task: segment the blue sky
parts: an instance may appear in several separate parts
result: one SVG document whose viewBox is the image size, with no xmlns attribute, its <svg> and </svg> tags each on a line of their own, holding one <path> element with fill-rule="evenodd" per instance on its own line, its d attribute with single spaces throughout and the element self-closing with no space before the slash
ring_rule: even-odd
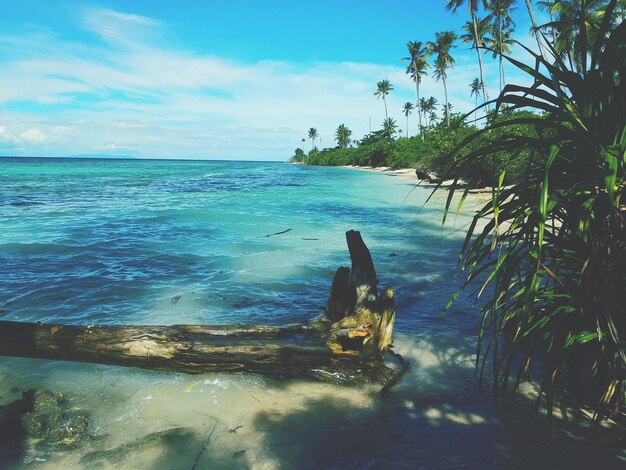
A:
<svg viewBox="0 0 626 470">
<path fill-rule="evenodd" d="M 467 19 L 465 8 L 455 16 L 445 10 L 443 1 L 412 0 L 360 1 L 228 1 L 152 0 L 83 2 L 75 1 L 4 0 L 0 20 L 0 154 L 41 156 L 124 155 L 148 158 L 287 160 L 311 126 L 317 128 L 324 146 L 331 145 L 335 128 L 343 122 L 358 139 L 369 131 L 369 121 L 376 130 L 384 118 L 384 105 L 373 96 L 377 81 L 388 78 L 396 89 L 388 99 L 389 114 L 405 129 L 402 103 L 415 100 L 414 85 L 404 73 L 405 44 L 411 40 L 432 41 L 435 31 L 458 30 Z M 454 52 L 457 63 L 449 78 L 450 101 L 458 112 L 472 109 L 468 85 L 478 74 L 474 52 L 459 42 Z M 532 46 L 524 3 L 519 1 L 516 18 L 518 39 Z M 434 96 L 443 102 L 443 87 L 431 77 L 422 82 L 422 96 Z M 497 63 L 486 57 L 487 84 L 494 96 L 498 85 Z M 417 117 L 411 117 L 409 134 L 415 133 Z M 506 77 L 513 81 L 520 77 L 509 68 Z"/>
</svg>

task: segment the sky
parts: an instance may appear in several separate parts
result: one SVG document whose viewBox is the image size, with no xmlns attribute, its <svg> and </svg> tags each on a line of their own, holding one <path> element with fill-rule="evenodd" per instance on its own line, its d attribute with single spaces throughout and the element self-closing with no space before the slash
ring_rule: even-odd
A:
<svg viewBox="0 0 626 470">
<path fill-rule="evenodd" d="M 383 103 L 373 95 L 378 81 L 388 78 L 395 90 L 388 98 L 389 116 L 396 120 L 404 135 L 406 123 L 401 106 L 408 101 L 415 102 L 415 85 L 405 73 L 406 42 L 433 40 L 437 31 L 452 30 L 458 33 L 468 17 L 465 6 L 455 16 L 446 10 L 444 0 L 324 0 L 308 1 L 264 0 L 212 0 L 208 1 L 114 0 L 93 1 L 67 0 L 3 0 L 0 17 L 0 156 L 125 156 L 148 158 L 263 160 L 288 160 L 297 146 L 309 151 L 308 128 L 315 127 L 319 132 L 318 147 L 333 146 L 336 126 L 345 124 L 357 139 L 381 126 L 385 116 Z M 453 111 L 468 112 L 474 107 L 468 84 L 479 76 L 475 52 L 458 41 L 453 53 L 457 64 L 449 73 L 448 89 Z M 530 26 L 524 2 L 518 0 L 513 16 L 518 27 L 514 37 L 531 47 Z M 495 97 L 498 87 L 498 65 L 488 54 L 484 60 L 489 95 Z M 429 76 L 421 83 L 421 95 L 444 101 L 442 84 Z M 507 81 L 524 80 L 511 66 L 506 68 Z M 417 115 L 409 116 L 409 136 L 417 131 Z M 512 54 L 522 57 L 519 46 Z"/>
</svg>

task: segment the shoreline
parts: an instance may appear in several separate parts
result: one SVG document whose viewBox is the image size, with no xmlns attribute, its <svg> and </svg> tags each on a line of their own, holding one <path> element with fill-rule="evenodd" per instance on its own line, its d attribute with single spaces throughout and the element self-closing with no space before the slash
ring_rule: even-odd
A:
<svg viewBox="0 0 626 470">
<path fill-rule="evenodd" d="M 414 184 L 429 189 L 434 189 L 437 184 L 429 181 L 417 178 L 416 169 L 412 168 L 406 168 L 394 169 L 390 167 L 380 166 L 382 167 L 363 166 L 349 165 L 342 165 L 336 167 L 341 168 L 356 169 L 366 171 L 385 174 L 393 176 L 397 176 Z M 487 202 L 492 191 L 492 187 L 483 187 L 481 188 L 473 188 L 469 189 L 468 193 L 475 196 L 477 202 Z M 453 184 L 454 180 L 445 180 L 441 182 L 440 188 L 443 189 L 449 188 Z"/>
<path fill-rule="evenodd" d="M 391 167 L 382 166 L 378 167 L 351 165 L 332 165 L 332 167 L 339 168 L 355 169 L 360 170 L 388 174 L 393 176 L 397 176 L 424 187 L 434 188 L 437 183 L 418 178 L 416 174 L 416 168 L 399 168 L 395 169 Z M 489 186 L 482 187 L 470 188 L 468 192 L 472 194 L 486 195 L 492 192 L 493 188 Z M 454 180 L 445 180 L 441 182 L 440 188 L 448 188 L 453 184 Z M 289 162 L 290 164 L 303 165 L 308 165 L 307 163 L 299 162 Z M 465 183 L 461 180 L 460 180 L 461 186 Z M 501 189 L 509 188 L 511 186 L 506 186 Z M 309 165 L 312 166 L 319 166 L 317 165 Z"/>
<path fill-rule="evenodd" d="M 358 170 L 371 171 L 378 173 L 383 173 L 394 176 L 398 176 L 425 187 L 435 187 L 437 183 L 418 178 L 414 168 L 392 168 L 388 166 L 368 166 L 346 165 L 341 165 L 336 168 L 353 168 Z M 491 193 L 492 189 L 490 186 L 485 186 L 481 188 L 471 188 L 469 191 L 470 194 L 486 194 Z M 449 188 L 455 180 L 445 180 L 441 182 L 441 188 Z M 459 180 L 460 186 L 466 184 L 461 180 Z"/>
<path fill-rule="evenodd" d="M 420 180 L 416 177 L 415 169 L 408 168 L 398 169 L 394 169 L 390 167 L 379 167 L 365 166 L 347 165 L 337 166 L 340 168 L 348 168 L 380 173 L 383 173 L 395 176 L 399 176 L 404 179 L 409 180 L 415 183 L 419 183 Z"/>
</svg>

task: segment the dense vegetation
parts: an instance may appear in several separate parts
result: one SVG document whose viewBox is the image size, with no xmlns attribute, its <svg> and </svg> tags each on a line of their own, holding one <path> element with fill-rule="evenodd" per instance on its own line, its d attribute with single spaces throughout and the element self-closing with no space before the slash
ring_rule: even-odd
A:
<svg viewBox="0 0 626 470">
<path fill-rule="evenodd" d="M 450 128 L 444 120 L 423 128 L 421 135 L 393 139 L 391 134 L 384 130 L 373 132 L 351 147 L 345 145 L 319 150 L 315 148 L 306 155 L 302 149 L 297 149 L 292 161 L 314 165 L 333 166 L 347 165 L 401 168 L 415 168 L 426 174 L 436 175 L 443 178 L 452 178 L 459 177 L 476 185 L 493 186 L 501 172 L 506 169 L 505 182 L 519 181 L 528 165 L 529 152 L 525 152 L 513 156 L 505 152 L 498 152 L 489 160 L 484 161 L 464 162 L 464 166 L 456 164 L 477 146 L 476 142 L 469 143 L 463 151 L 451 156 L 452 151 L 463 141 L 479 129 L 470 124 L 460 114 L 452 114 Z M 483 139 L 496 140 L 505 134 L 522 135 L 536 135 L 535 127 L 522 123 L 516 123 L 504 130 L 499 128 Z M 491 119 L 494 123 L 509 120 L 537 117 L 533 112 L 503 110 Z"/>
<path fill-rule="evenodd" d="M 462 266 L 468 273 L 465 287 L 480 279 L 479 292 L 490 286 L 483 303 L 478 348 L 482 366 L 491 358 L 494 387 L 506 390 L 511 375 L 522 378 L 539 362 L 542 391 L 550 411 L 556 395 L 566 404 L 586 404 L 595 411 L 594 422 L 617 413 L 626 405 L 626 180 L 626 26 L 616 0 L 606 2 L 557 2 L 569 4 L 568 16 L 556 14 L 552 39 L 543 44 L 544 53 L 533 54 L 538 67 L 532 68 L 509 58 L 510 62 L 533 79 L 533 86 L 506 86 L 495 102 L 496 107 L 509 106 L 509 110 L 541 109 L 541 116 L 490 123 L 461 143 L 459 149 L 474 145 L 474 149 L 460 158 L 459 165 L 488 166 L 494 155 L 527 153 L 529 166 L 511 187 L 494 187 L 491 201 L 480 210 L 468 232 L 462 255 Z M 520 122 L 538 130 L 531 136 L 509 133 Z M 498 131 L 504 133 L 494 140 L 490 134 Z M 568 48 L 558 47 L 567 39 Z"/>
</svg>

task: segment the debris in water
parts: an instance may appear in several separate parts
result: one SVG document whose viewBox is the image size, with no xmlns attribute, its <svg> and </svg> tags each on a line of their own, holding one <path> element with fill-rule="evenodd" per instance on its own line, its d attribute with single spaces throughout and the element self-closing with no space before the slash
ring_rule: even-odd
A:
<svg viewBox="0 0 626 470">
<path fill-rule="evenodd" d="M 179 294 L 177 295 L 173 296 L 171 300 L 172 304 L 176 304 L 180 299 L 183 296 Z"/>
<path fill-rule="evenodd" d="M 214 421 L 213 425 L 206 435 L 203 445 L 198 452 L 196 456 L 194 464 L 192 470 L 196 469 L 201 458 L 203 453 L 206 451 L 209 446 L 212 437 L 216 429 L 217 425 L 217 421 L 213 417 Z"/>
<path fill-rule="evenodd" d="M 265 235 L 264 238 L 265 238 L 269 237 L 286 233 L 292 230 L 291 228 L 287 229 L 286 230 L 274 233 Z"/>
</svg>

